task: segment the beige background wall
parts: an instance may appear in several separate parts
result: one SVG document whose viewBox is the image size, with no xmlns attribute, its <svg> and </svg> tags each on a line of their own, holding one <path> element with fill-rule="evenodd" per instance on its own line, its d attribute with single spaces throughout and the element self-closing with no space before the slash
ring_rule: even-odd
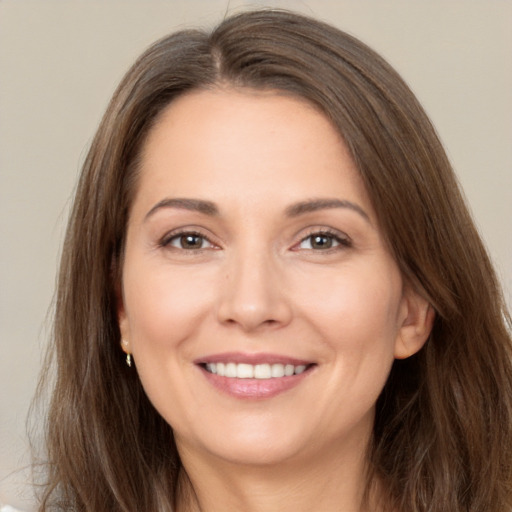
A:
<svg viewBox="0 0 512 512">
<path fill-rule="evenodd" d="M 51 302 L 57 260 L 70 197 L 81 161 L 111 92 L 133 59 L 152 41 L 179 26 L 210 26 L 228 11 L 235 11 L 242 5 L 273 5 L 292 8 L 324 18 L 361 38 L 382 53 L 400 71 L 422 101 L 438 129 L 467 194 L 476 219 L 501 274 L 510 305 L 512 293 L 512 2 L 501 0 L 359 0 L 250 2 L 220 0 L 110 1 L 0 0 L 0 425 L 0 503 L 8 502 L 30 511 L 29 495 L 26 471 L 17 471 L 28 463 L 25 418 L 36 381 L 43 346 L 49 332 L 45 317 Z"/>
</svg>

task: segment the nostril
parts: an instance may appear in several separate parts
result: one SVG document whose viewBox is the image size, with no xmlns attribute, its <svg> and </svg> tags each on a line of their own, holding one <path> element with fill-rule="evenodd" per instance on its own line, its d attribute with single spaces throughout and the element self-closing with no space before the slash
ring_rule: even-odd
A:
<svg viewBox="0 0 512 512">
<path fill-rule="evenodd" d="M 280 325 L 287 325 L 291 318 L 291 309 L 286 296 L 281 291 L 274 280 L 267 276 L 258 274 L 258 280 L 247 272 L 236 279 L 232 276 L 233 281 L 231 286 L 221 287 L 221 292 L 218 297 L 216 316 L 219 322 L 227 326 L 236 325 L 246 331 L 264 328 L 274 328 Z"/>
</svg>

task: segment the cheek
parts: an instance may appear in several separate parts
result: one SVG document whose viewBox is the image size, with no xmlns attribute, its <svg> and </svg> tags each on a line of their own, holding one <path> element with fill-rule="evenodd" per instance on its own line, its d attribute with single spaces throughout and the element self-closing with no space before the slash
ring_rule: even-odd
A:
<svg viewBox="0 0 512 512">
<path fill-rule="evenodd" d="M 130 343 L 137 369 L 137 373 L 149 399 L 168 423 L 177 426 L 193 413 L 188 406 L 191 400 L 190 391 L 194 389 L 190 380 L 190 374 L 183 371 L 190 363 L 188 356 L 194 351 L 194 340 L 198 330 L 211 310 L 212 296 L 206 291 L 215 288 L 205 282 L 209 277 L 202 275 L 192 279 L 189 272 L 177 270 L 171 271 L 168 266 L 158 269 L 158 265 L 135 264 L 133 260 L 126 263 L 123 277 L 125 305 L 130 335 Z"/>
<path fill-rule="evenodd" d="M 395 341 L 399 333 L 399 314 L 402 292 L 402 279 L 394 264 L 369 264 L 367 265 L 346 267 L 342 272 L 326 275 L 324 280 L 320 275 L 314 282 L 309 282 L 306 293 L 303 293 L 302 311 L 321 334 L 321 338 L 333 356 L 343 356 L 343 361 L 350 361 L 354 367 L 365 362 L 378 366 L 380 360 L 387 367 L 393 359 Z"/>
<path fill-rule="evenodd" d="M 361 268 L 342 273 L 328 282 L 328 294 L 319 280 L 309 289 L 308 300 L 305 309 L 308 313 L 309 324 L 314 326 L 319 339 L 323 344 L 325 360 L 329 369 L 329 376 L 324 388 L 323 396 L 318 398 L 324 411 L 328 411 L 322 427 L 336 435 L 336 429 L 340 422 L 341 410 L 350 416 L 354 421 L 372 414 L 374 406 L 387 380 L 394 358 L 395 341 L 399 333 L 399 313 L 401 298 L 401 278 L 397 270 L 392 267 L 383 268 L 370 266 L 364 272 Z"/>
<path fill-rule="evenodd" d="M 156 266 L 149 265 L 147 269 L 140 265 L 127 266 L 124 278 L 124 294 L 126 311 L 130 329 L 131 342 L 135 358 L 139 351 L 142 358 L 147 353 L 166 351 L 174 348 L 184 339 L 191 335 L 200 323 L 201 319 L 211 311 L 212 296 L 211 291 L 214 287 L 209 276 L 196 275 L 193 280 L 187 271 L 173 270 L 165 267 L 158 271 Z"/>
<path fill-rule="evenodd" d="M 398 271 L 388 265 L 380 270 L 378 265 L 374 267 L 370 265 L 365 268 L 346 268 L 342 272 L 325 275 L 324 280 L 318 275 L 316 280 L 310 282 L 307 290 L 304 294 L 303 309 L 310 312 L 310 317 L 318 319 L 316 323 L 331 332 L 344 337 L 344 333 L 349 333 L 357 338 L 364 337 L 370 333 L 379 333 L 379 337 L 394 337 L 397 333 L 402 284 Z"/>
</svg>

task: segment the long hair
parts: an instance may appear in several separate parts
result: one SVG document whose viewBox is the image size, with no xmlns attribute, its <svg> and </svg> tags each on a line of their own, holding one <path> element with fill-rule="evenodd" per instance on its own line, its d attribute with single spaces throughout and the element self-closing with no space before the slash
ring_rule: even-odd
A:
<svg viewBox="0 0 512 512">
<path fill-rule="evenodd" d="M 52 353 L 41 383 L 54 382 L 46 428 L 46 481 L 39 509 L 95 512 L 172 510 L 177 492 L 180 464 L 171 429 L 150 404 L 135 373 L 124 365 L 116 313 L 116 291 L 119 287 L 128 214 L 137 184 L 141 147 L 162 110 L 177 97 L 189 91 L 225 86 L 281 91 L 307 100 L 322 110 L 342 136 L 358 168 L 376 212 L 387 243 L 405 279 L 429 300 L 437 315 L 432 333 L 422 351 L 408 359 L 395 362 L 377 405 L 373 437 L 368 453 L 368 490 L 378 481 L 388 508 L 398 512 L 501 512 L 512 508 L 512 362 L 509 315 L 492 265 L 467 209 L 447 157 L 428 118 L 406 84 L 384 60 L 358 40 L 322 22 L 285 11 L 267 10 L 243 13 L 227 19 L 211 32 L 181 31 L 153 44 L 132 66 L 114 94 L 93 141 L 82 170 L 64 244 L 57 291 Z"/>
</svg>

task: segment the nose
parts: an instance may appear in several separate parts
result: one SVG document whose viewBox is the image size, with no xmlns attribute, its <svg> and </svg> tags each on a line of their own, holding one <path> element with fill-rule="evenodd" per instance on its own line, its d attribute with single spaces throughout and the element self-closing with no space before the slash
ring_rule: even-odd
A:
<svg viewBox="0 0 512 512">
<path fill-rule="evenodd" d="M 292 310 L 284 280 L 283 269 L 271 254 L 262 254 L 254 250 L 251 254 L 233 254 L 228 262 L 227 261 L 224 275 L 225 279 L 221 286 L 217 315 L 221 324 L 237 326 L 245 332 L 249 332 L 269 328 L 277 328 L 287 325 L 292 317 Z"/>
</svg>

